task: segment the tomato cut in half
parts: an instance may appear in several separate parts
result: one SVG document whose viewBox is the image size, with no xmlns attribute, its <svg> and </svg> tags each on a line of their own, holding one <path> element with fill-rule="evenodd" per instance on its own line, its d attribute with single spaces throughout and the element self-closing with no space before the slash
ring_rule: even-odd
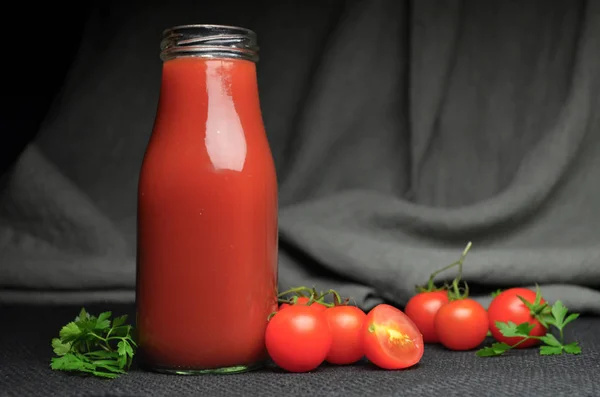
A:
<svg viewBox="0 0 600 397">
<path fill-rule="evenodd" d="M 419 330 L 412 320 L 401 311 L 393 306 L 385 304 L 379 304 L 368 313 L 362 328 L 363 340 L 363 346 L 366 358 L 375 365 L 384 369 L 392 370 L 408 368 L 416 364 L 421 360 L 424 350 L 423 337 Z"/>
</svg>

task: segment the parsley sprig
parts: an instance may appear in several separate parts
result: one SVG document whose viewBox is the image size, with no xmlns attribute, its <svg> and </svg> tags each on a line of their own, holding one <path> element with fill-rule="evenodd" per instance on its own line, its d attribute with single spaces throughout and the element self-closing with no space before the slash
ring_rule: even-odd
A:
<svg viewBox="0 0 600 397">
<path fill-rule="evenodd" d="M 127 319 L 127 315 L 116 317 L 110 322 L 111 312 L 104 312 L 97 316 L 91 315 L 83 307 L 78 316 L 71 322 L 62 327 L 57 338 L 53 338 L 51 343 L 56 356 L 51 359 L 50 367 L 54 370 L 83 373 L 105 378 L 115 378 L 129 370 L 137 346 L 133 338 L 133 327 L 124 323 Z"/>
<path fill-rule="evenodd" d="M 536 339 L 541 342 L 540 351 L 541 355 L 577 354 L 581 354 L 581 348 L 577 341 L 565 344 L 564 335 L 564 327 L 579 317 L 579 313 L 572 313 L 567 316 L 568 310 L 566 306 L 559 300 L 555 302 L 552 306 L 545 304 L 540 304 L 540 299 L 536 298 L 536 302 L 530 303 L 521 298 L 530 310 L 535 313 L 534 317 L 540 321 L 545 327 L 549 328 L 549 332 L 542 336 L 535 336 L 529 335 L 535 326 L 527 322 L 516 325 L 514 322 L 496 322 L 499 331 L 506 337 L 518 337 L 523 339 L 512 345 L 505 343 L 494 343 L 490 346 L 477 351 L 476 354 L 481 357 L 491 357 L 501 355 L 516 347 L 527 340 Z M 552 327 L 558 331 L 558 339 L 552 332 Z"/>
</svg>

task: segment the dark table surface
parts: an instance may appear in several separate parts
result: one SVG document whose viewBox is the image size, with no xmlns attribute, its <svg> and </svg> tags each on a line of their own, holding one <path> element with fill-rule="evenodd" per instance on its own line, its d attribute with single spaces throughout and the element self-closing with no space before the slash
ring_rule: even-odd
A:
<svg viewBox="0 0 600 397">
<path fill-rule="evenodd" d="M 1 305 L 0 310 L 0 396 L 7 396 L 212 396 L 368 396 L 464 396 L 600 396 L 600 317 L 583 317 L 570 325 L 565 337 L 579 340 L 584 352 L 578 356 L 541 357 L 536 349 L 522 350 L 508 356 L 487 359 L 476 357 L 473 352 L 451 352 L 437 346 L 427 346 L 421 363 L 412 369 L 401 371 L 378 370 L 367 363 L 346 367 L 323 366 L 313 373 L 299 374 L 284 373 L 273 368 L 238 375 L 204 376 L 174 376 L 144 372 L 134 368 L 127 374 L 115 380 L 110 380 L 73 376 L 50 370 L 48 365 L 52 354 L 50 339 L 58 334 L 60 327 L 73 319 L 79 311 L 79 307 L 29 306 L 11 306 Z M 135 313 L 133 306 L 110 305 L 114 315 Z M 99 306 L 88 306 L 89 311 L 95 314 L 108 308 Z"/>
</svg>

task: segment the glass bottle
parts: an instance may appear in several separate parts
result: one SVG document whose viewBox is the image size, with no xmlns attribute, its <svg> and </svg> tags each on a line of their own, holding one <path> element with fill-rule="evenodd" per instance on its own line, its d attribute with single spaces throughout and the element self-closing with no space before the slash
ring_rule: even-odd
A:
<svg viewBox="0 0 600 397">
<path fill-rule="evenodd" d="M 256 74 L 257 42 L 255 33 L 245 28 L 214 25 L 186 25 L 166 29 L 161 43 L 162 75 L 156 118 L 139 175 L 137 241 L 137 278 L 136 295 L 138 342 L 138 361 L 143 369 L 180 374 L 243 372 L 261 366 L 266 358 L 265 331 L 269 314 L 277 309 L 277 256 L 278 246 L 276 173 L 261 114 Z"/>
</svg>

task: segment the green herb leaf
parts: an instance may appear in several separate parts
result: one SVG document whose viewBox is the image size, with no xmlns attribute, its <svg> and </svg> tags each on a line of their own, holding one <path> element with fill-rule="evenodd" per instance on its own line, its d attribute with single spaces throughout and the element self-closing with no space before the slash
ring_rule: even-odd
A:
<svg viewBox="0 0 600 397">
<path fill-rule="evenodd" d="M 524 323 L 517 325 L 513 322 L 509 322 L 505 323 L 497 321 L 496 326 L 503 336 L 508 337 L 527 337 L 535 326 L 528 323 Z"/>
<path fill-rule="evenodd" d="M 64 342 L 69 342 L 74 340 L 81 336 L 82 332 L 78 325 L 75 322 L 71 322 L 66 325 L 62 327 L 59 333 L 60 340 Z"/>
<path fill-rule="evenodd" d="M 562 344 L 553 334 L 549 333 L 539 338 L 542 342 L 549 346 L 557 347 L 561 347 L 562 349 Z"/>
<path fill-rule="evenodd" d="M 112 313 L 110 312 L 102 312 L 98 317 L 96 321 L 95 329 L 98 330 L 104 330 L 110 327 L 110 321 L 109 319 Z"/>
<path fill-rule="evenodd" d="M 555 321 L 555 325 L 559 328 L 562 328 L 564 323 L 565 317 L 568 311 L 566 307 L 564 306 L 560 300 L 559 300 L 555 302 L 556 303 L 552 306 L 552 310 L 551 312 L 553 317 Z"/>
<path fill-rule="evenodd" d="M 111 327 L 111 312 L 103 312 L 97 317 L 92 315 L 82 308 L 75 320 L 62 327 L 57 338 L 52 338 L 51 345 L 56 356 L 51 359 L 50 366 L 54 370 L 88 374 L 99 377 L 108 378 L 115 378 L 127 371 L 131 365 L 135 350 L 136 344 L 132 336 L 133 327 L 124 324 L 128 316 L 123 316 L 115 318 Z"/>
<path fill-rule="evenodd" d="M 551 331 L 542 336 L 531 336 L 531 331 L 535 328 L 535 324 L 523 323 L 517 325 L 513 322 L 496 322 L 496 326 L 505 337 L 519 337 L 524 338 L 512 346 L 506 344 L 496 343 L 491 346 L 479 350 L 476 354 L 481 357 L 487 357 L 500 355 L 524 342 L 525 340 L 536 339 L 543 343 L 540 347 L 540 355 L 580 354 L 581 354 L 581 348 L 577 342 L 572 342 L 568 344 L 564 344 L 564 328 L 570 323 L 578 318 L 580 314 L 574 313 L 568 315 L 568 310 L 560 300 L 556 301 L 553 306 L 549 306 L 545 303 L 541 305 L 541 294 L 537 285 L 536 300 L 532 303 L 527 301 L 520 297 L 521 301 L 531 310 L 533 316 L 539 320 L 546 327 L 552 326 L 557 329 L 558 339 Z"/>
<path fill-rule="evenodd" d="M 91 318 L 91 317 L 83 307 L 82 307 L 79 314 L 75 319 L 74 321 L 76 322 L 80 322 L 90 320 Z"/>
<path fill-rule="evenodd" d="M 580 346 L 579 346 L 578 342 L 573 342 L 563 346 L 564 351 L 569 354 L 573 354 L 578 355 L 576 354 L 581 354 L 582 351 Z"/>
<path fill-rule="evenodd" d="M 562 325 L 563 327 L 563 329 L 566 325 L 575 320 L 578 318 L 579 318 L 580 314 L 578 313 L 572 313 L 564 320 Z"/>
<path fill-rule="evenodd" d="M 71 342 L 64 343 L 58 338 L 53 338 L 51 342 L 52 347 L 54 352 L 57 356 L 63 356 L 67 354 L 70 351 L 71 347 Z"/>
<path fill-rule="evenodd" d="M 562 346 L 552 346 L 542 345 L 540 348 L 540 354 L 543 355 L 557 355 L 562 354 L 563 348 Z"/>
<path fill-rule="evenodd" d="M 490 347 L 486 347 L 481 349 L 476 352 L 476 355 L 480 357 L 489 357 L 502 355 L 502 354 L 511 349 L 511 346 L 505 343 L 493 343 Z"/>
<path fill-rule="evenodd" d="M 68 353 L 60 357 L 52 358 L 51 363 L 51 368 L 55 370 L 74 371 L 87 368 L 86 367 L 85 363 L 80 360 L 76 355 L 72 353 Z"/>
<path fill-rule="evenodd" d="M 128 317 L 127 315 L 121 315 L 123 316 L 115 317 L 113 320 L 112 324 L 114 328 L 120 327 L 121 325 L 125 324 L 126 321 Z"/>
<path fill-rule="evenodd" d="M 131 357 L 133 357 L 134 352 L 130 344 L 125 340 L 122 340 L 118 342 L 118 354 L 121 355 L 125 355 Z"/>
<path fill-rule="evenodd" d="M 116 359 L 119 357 L 119 353 L 114 351 L 108 351 L 100 350 L 98 351 L 93 351 L 85 353 L 85 356 L 90 358 L 93 359 Z"/>
<path fill-rule="evenodd" d="M 535 324 L 531 324 L 526 322 L 519 324 L 516 328 L 517 337 L 518 336 L 529 336 L 531 332 L 535 326 Z"/>
</svg>

